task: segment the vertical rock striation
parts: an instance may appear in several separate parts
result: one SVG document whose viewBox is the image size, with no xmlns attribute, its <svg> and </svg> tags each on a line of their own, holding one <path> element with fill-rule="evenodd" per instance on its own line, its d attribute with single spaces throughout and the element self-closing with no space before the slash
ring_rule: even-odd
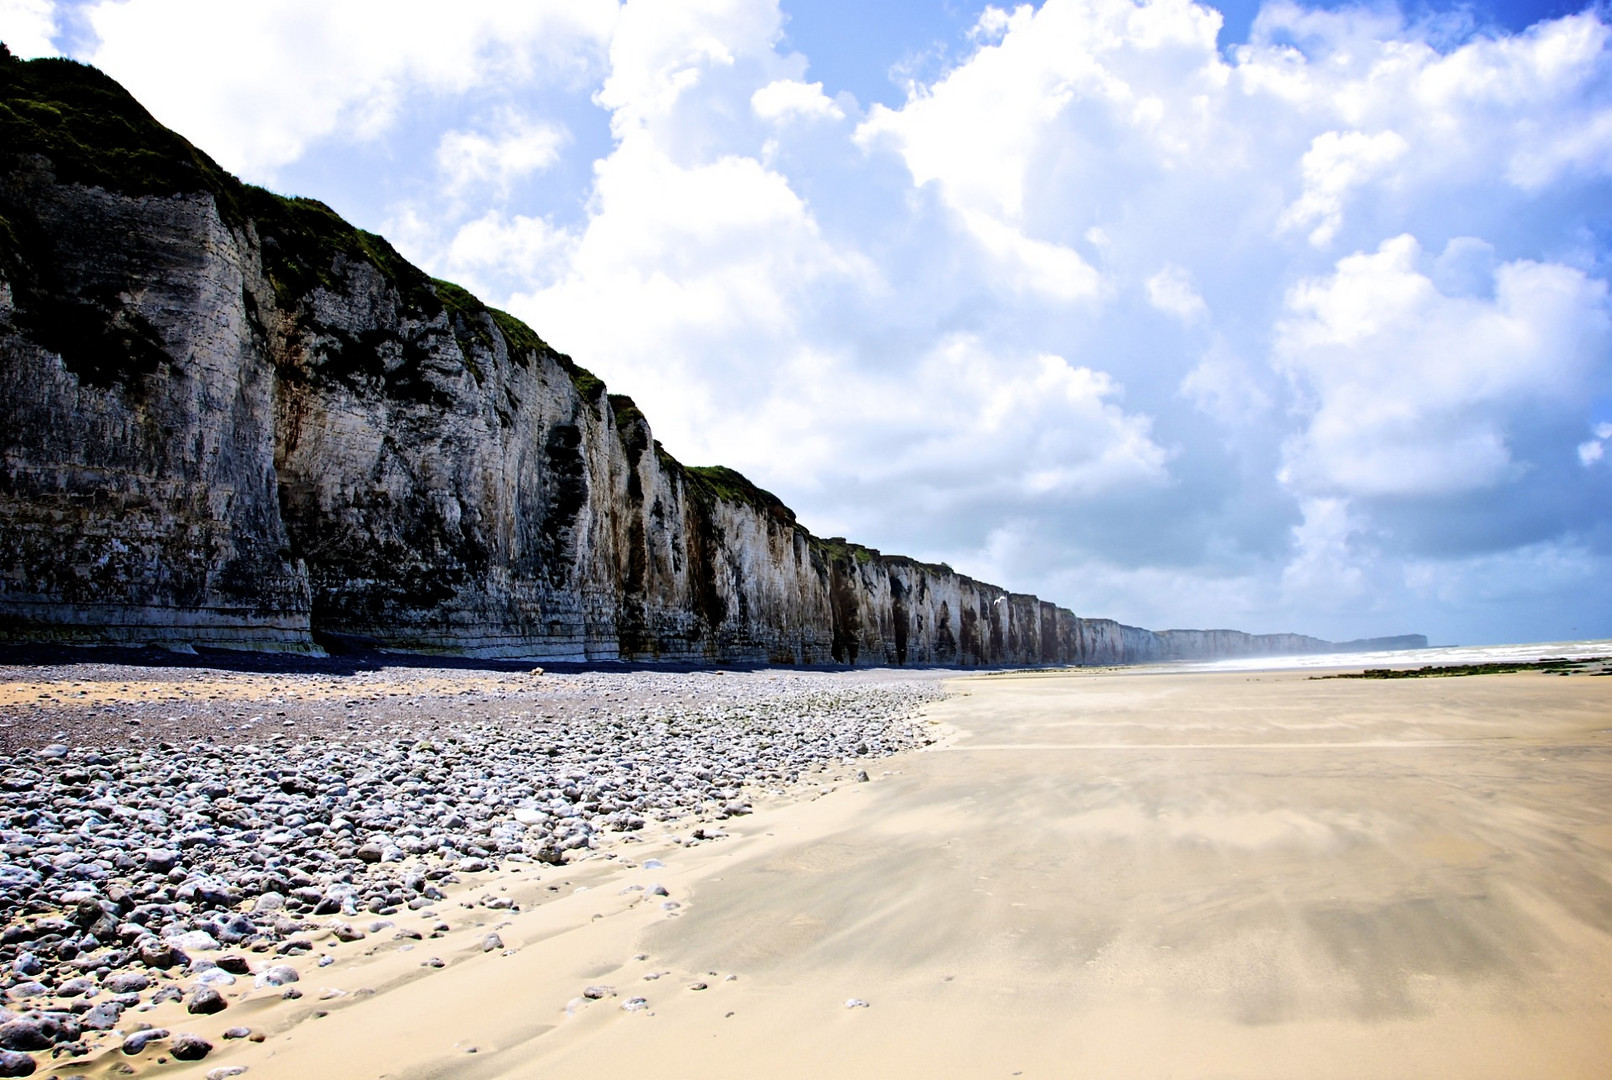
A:
<svg viewBox="0 0 1612 1080">
<path fill-rule="evenodd" d="M 0 442 L 0 640 L 146 641 L 311 651 L 317 634 L 354 637 L 397 649 L 490 656 L 953 665 L 1107 663 L 1314 651 L 1333 646 L 1296 635 L 1252 636 L 1233 631 L 1150 631 L 1095 619 L 931 565 L 808 533 L 782 503 L 729 469 L 685 467 L 663 451 L 636 405 L 548 346 L 524 324 L 406 263 L 382 238 L 354 229 L 321 204 L 244 186 L 152 117 L 99 71 L 63 60 L 18 61 L 0 56 Z"/>
</svg>

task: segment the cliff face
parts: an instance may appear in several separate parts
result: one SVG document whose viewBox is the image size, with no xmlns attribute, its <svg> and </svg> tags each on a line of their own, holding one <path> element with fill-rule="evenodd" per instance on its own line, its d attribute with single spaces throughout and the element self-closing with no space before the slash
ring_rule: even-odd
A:
<svg viewBox="0 0 1612 1080">
<path fill-rule="evenodd" d="M 405 263 L 382 239 L 353 229 L 320 204 L 245 187 L 159 124 L 101 73 L 69 62 L 0 60 L 0 375 L 8 392 L 0 402 L 0 640 L 161 641 L 271 649 L 314 649 L 314 633 L 355 636 L 394 648 L 488 656 L 755 660 L 794 663 L 959 664 L 1111 663 L 1322 650 L 1330 644 L 1293 635 L 1255 637 L 1233 631 L 1148 631 L 1068 611 L 934 566 L 811 535 L 778 500 L 727 469 L 688 469 L 661 451 L 638 407 L 547 346 L 527 326 Z"/>
<path fill-rule="evenodd" d="M 4 442 L 0 489 L 0 632 L 13 636 L 49 627 L 55 637 L 135 640 L 172 635 L 197 643 L 270 646 L 307 640 L 309 593 L 306 575 L 290 553 L 278 503 L 274 453 L 275 368 L 253 341 L 241 298 L 256 267 L 220 222 L 211 198 L 197 194 L 165 199 L 129 199 L 94 188 L 59 186 L 41 164 L 8 172 L 0 198 L 12 234 L 23 232 L 33 275 L 9 273 L 0 285 L 0 429 Z"/>
</svg>

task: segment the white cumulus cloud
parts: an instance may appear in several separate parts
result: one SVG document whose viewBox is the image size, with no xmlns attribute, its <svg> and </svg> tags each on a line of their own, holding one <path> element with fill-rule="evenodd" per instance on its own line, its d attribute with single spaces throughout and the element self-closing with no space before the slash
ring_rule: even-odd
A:
<svg viewBox="0 0 1612 1080">
<path fill-rule="evenodd" d="M 518 116 L 506 115 L 495 132 L 451 130 L 440 137 L 436 155 L 437 164 L 447 181 L 447 189 L 460 195 L 473 185 L 491 183 L 506 191 L 511 183 L 549 166 L 558 160 L 560 149 L 568 137 L 566 131 L 557 125 L 532 121 Z"/>
<path fill-rule="evenodd" d="M 757 90 L 751 97 L 751 105 L 756 114 L 764 120 L 775 121 L 790 118 L 839 120 L 844 118 L 844 113 L 823 91 L 823 84 L 819 82 L 810 84 L 790 79 L 776 80 Z"/>
<path fill-rule="evenodd" d="M 1315 225 L 1308 238 L 1316 247 L 1326 247 L 1341 228 L 1344 204 L 1349 191 L 1380 175 L 1407 151 L 1409 145 L 1396 132 L 1387 131 L 1368 136 L 1360 131 L 1342 132 L 1330 131 L 1315 137 L 1300 163 L 1304 181 L 1304 193 L 1282 215 L 1279 224 L 1286 228 Z"/>
<path fill-rule="evenodd" d="M 1149 302 L 1156 308 L 1188 323 L 1192 323 L 1207 314 L 1207 306 L 1195 288 L 1190 272 L 1181 267 L 1172 264 L 1165 267 L 1146 281 L 1146 288 Z"/>
<path fill-rule="evenodd" d="M 0 0 L 0 38 L 14 56 L 25 59 L 55 55 L 59 52 L 52 41 L 58 30 L 55 14 L 55 6 L 52 0 Z"/>
<path fill-rule="evenodd" d="M 611 0 L 543 0 L 513 5 L 494 0 L 461 0 L 449 6 L 424 0 L 347 0 L 335 5 L 316 0 L 277 0 L 250 4 L 216 3 L 209 0 L 105 0 L 88 10 L 88 20 L 101 41 L 87 59 L 116 77 L 159 118 L 205 148 L 229 168 L 263 178 L 304 154 L 313 143 L 335 136 L 369 138 L 391 127 L 412 94 L 459 94 L 512 81 L 587 78 L 615 24 L 616 6 Z"/>
<path fill-rule="evenodd" d="M 1450 492 L 1493 485 L 1510 476 L 1516 463 L 1508 445 L 1507 417 L 1530 399 L 1569 400 L 1588 387 L 1598 361 L 1605 363 L 1609 327 L 1606 286 L 1571 267 L 1525 261 L 1506 263 L 1495 272 L 1493 300 L 1446 296 L 1417 268 L 1421 250 L 1413 236 L 1405 235 L 1385 241 L 1376 252 L 1341 259 L 1333 275 L 1300 283 L 1288 296 L 1289 317 L 1280 324 L 1276 359 L 1298 384 L 1309 423 L 1290 445 L 1287 476 L 1299 490 L 1331 490 L 1364 495 L 1408 495 Z"/>
</svg>

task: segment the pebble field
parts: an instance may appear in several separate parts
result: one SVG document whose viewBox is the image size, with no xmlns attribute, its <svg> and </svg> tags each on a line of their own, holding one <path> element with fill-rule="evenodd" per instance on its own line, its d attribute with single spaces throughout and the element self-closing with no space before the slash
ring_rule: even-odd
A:
<svg viewBox="0 0 1612 1080">
<path fill-rule="evenodd" d="M 550 671 L 510 664 L 447 667 L 302 665 L 289 671 L 218 670 L 199 663 L 171 668 L 87 663 L 0 667 L 0 1077 L 22 1076 L 94 1055 L 199 1061 L 214 1050 L 207 1038 L 142 1022 L 141 1013 L 171 1001 L 197 1017 L 222 1012 L 247 992 L 296 998 L 301 969 L 315 961 L 313 940 L 355 942 L 372 935 L 427 937 L 450 933 L 452 922 L 398 930 L 393 915 L 431 915 L 467 878 L 511 864 L 558 865 L 617 856 L 648 831 L 688 846 L 720 840 L 724 820 L 749 813 L 754 801 L 797 790 L 819 770 L 919 747 L 936 738 L 918 712 L 942 696 L 939 672 L 679 671 Z M 249 1027 L 235 1027 L 223 1037 L 262 1038 Z M 484 908 L 513 904 L 507 897 L 483 897 Z"/>
</svg>

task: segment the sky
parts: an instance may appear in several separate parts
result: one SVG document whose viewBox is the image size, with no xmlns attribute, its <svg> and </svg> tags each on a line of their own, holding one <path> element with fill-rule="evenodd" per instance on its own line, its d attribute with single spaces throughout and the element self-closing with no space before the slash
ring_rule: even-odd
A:
<svg viewBox="0 0 1612 1080">
<path fill-rule="evenodd" d="M 18 56 L 65 54 L 107 70 L 158 117 L 250 182 L 325 201 L 357 225 L 386 235 L 410 260 L 512 312 L 642 407 L 665 447 L 688 464 L 729 464 L 787 501 L 811 530 L 950 565 L 979 578 L 1134 625 L 1303 632 L 1335 640 L 1418 631 L 1445 645 L 1612 636 L 1612 13 L 1572 3 L 1346 3 L 1057 0 L 1011 8 L 948 0 L 456 0 L 253 0 L 0 0 L 0 36 Z"/>
</svg>

